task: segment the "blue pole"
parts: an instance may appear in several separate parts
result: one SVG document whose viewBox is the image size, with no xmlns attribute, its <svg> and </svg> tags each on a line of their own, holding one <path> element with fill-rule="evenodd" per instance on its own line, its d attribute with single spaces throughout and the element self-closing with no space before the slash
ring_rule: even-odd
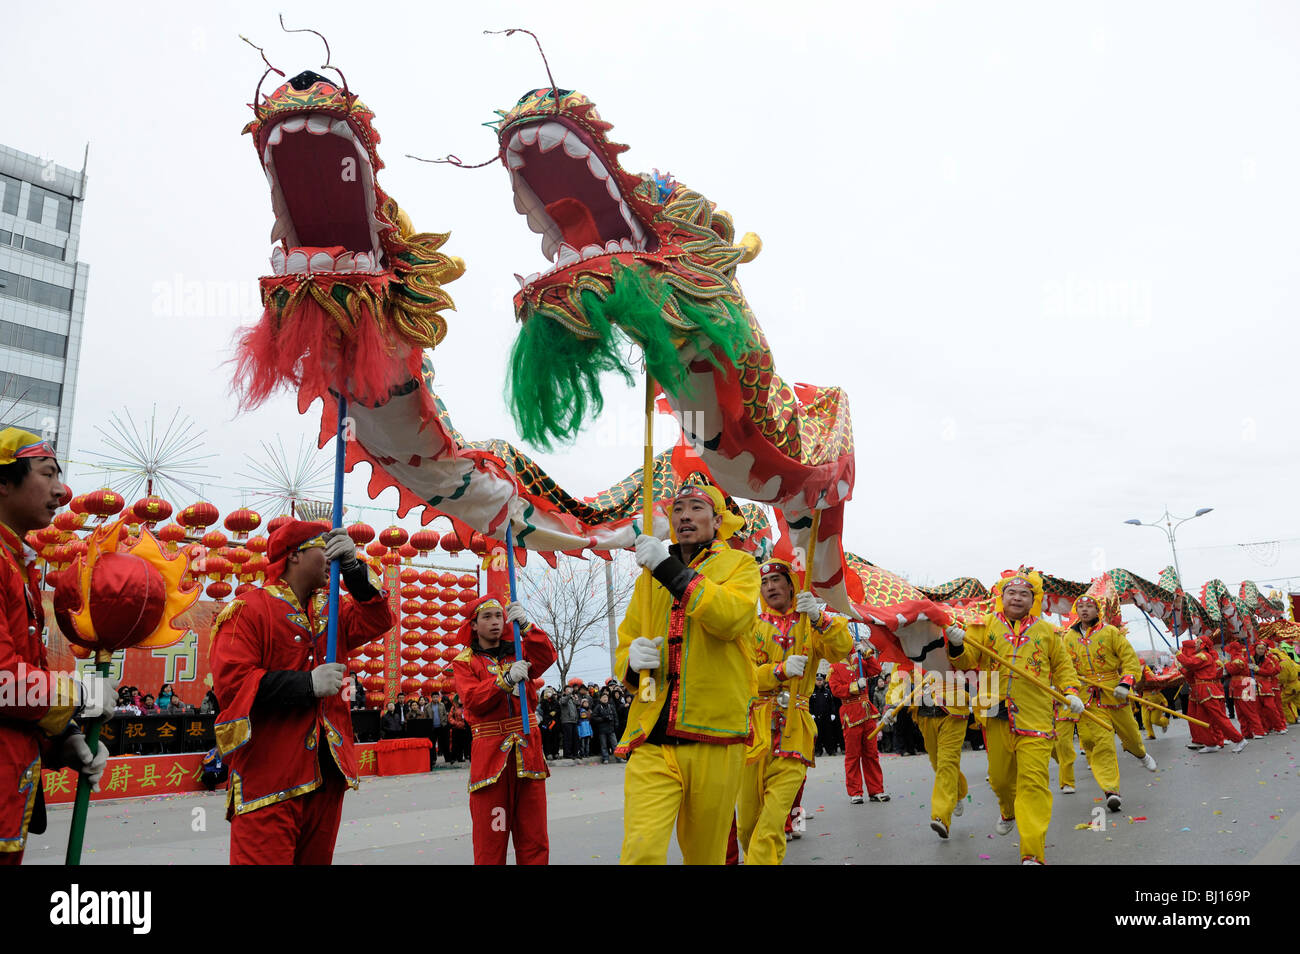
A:
<svg viewBox="0 0 1300 954">
<path fill-rule="evenodd" d="M 347 396 L 340 393 L 338 400 L 332 526 L 337 528 L 342 526 L 343 504 L 343 482 L 345 458 L 345 423 L 347 415 Z M 340 579 L 340 562 L 334 559 L 330 564 L 328 599 L 327 643 L 326 662 L 336 662 Z"/>
<path fill-rule="evenodd" d="M 1141 606 L 1137 606 L 1137 604 L 1133 604 L 1143 615 L 1156 633 L 1166 644 L 1173 652 L 1174 648 L 1156 626 L 1149 616 Z"/>
<path fill-rule="evenodd" d="M 512 526 L 507 522 L 505 541 L 506 545 L 509 579 L 509 595 L 511 602 L 516 602 L 516 574 Z M 530 735 L 530 728 L 527 695 L 527 677 L 524 682 L 520 684 L 520 705 L 522 726 L 525 739 Z M 512 623 L 515 655 L 517 660 L 524 660 L 521 636 L 518 623 Z"/>
</svg>

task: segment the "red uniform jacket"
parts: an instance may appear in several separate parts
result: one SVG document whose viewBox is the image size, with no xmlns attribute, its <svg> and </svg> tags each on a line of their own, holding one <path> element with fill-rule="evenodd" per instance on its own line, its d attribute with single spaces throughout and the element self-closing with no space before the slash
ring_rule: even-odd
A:
<svg viewBox="0 0 1300 954">
<path fill-rule="evenodd" d="M 1257 662 L 1256 674 L 1258 686 L 1258 695 L 1263 696 L 1272 696 L 1278 693 L 1280 685 L 1278 676 L 1281 671 L 1281 666 L 1278 660 L 1270 653 L 1266 653 L 1262 656 L 1256 656 Z"/>
<path fill-rule="evenodd" d="M 855 693 L 850 691 L 850 684 L 860 678 L 859 665 L 861 661 L 862 677 L 869 679 L 879 676 L 882 671 L 881 665 L 874 655 L 862 662 L 859 652 L 855 651 L 843 662 L 832 665 L 828 681 L 832 693 L 843 701 L 840 711 L 841 724 L 847 728 L 866 723 L 880 714 L 871 701 L 867 690 Z"/>
<path fill-rule="evenodd" d="M 453 661 L 456 691 L 463 703 L 466 721 L 472 731 L 472 741 L 468 790 L 472 792 L 497 782 L 506 767 L 511 752 L 516 751 L 516 773 L 519 778 L 544 779 L 550 775 L 545 762 L 539 724 L 538 694 L 531 681 L 555 664 L 557 653 L 549 637 L 540 627 L 529 625 L 521 634 L 524 657 L 530 665 L 530 677 L 521 684 L 527 693 L 530 730 L 526 742 L 523 736 L 518 697 L 506 689 L 505 677 L 516 658 L 510 632 L 501 640 L 499 657 L 467 646 Z"/>
<path fill-rule="evenodd" d="M 1234 699 L 1240 699 L 1247 685 L 1246 681 L 1251 675 L 1249 665 L 1244 655 L 1230 655 L 1224 666 L 1226 671 L 1230 676 L 1229 689 Z"/>
<path fill-rule="evenodd" d="M 1216 655 L 1211 652 L 1189 650 L 1185 648 L 1176 655 L 1176 660 L 1186 673 L 1190 684 L 1190 701 L 1202 704 L 1209 699 L 1216 698 L 1222 699 L 1224 695 L 1219 675 L 1219 662 Z"/>
<path fill-rule="evenodd" d="M 215 690 L 221 707 L 215 730 L 219 749 L 229 767 L 228 818 L 314 791 L 323 784 L 318 747 L 327 741 L 333 760 L 351 787 L 358 785 L 349 703 L 339 694 L 318 700 L 299 678 L 271 703 L 256 700 L 264 678 L 273 672 L 273 681 L 283 682 L 283 674 L 306 674 L 326 661 L 326 594 L 320 590 L 305 613 L 288 585 L 274 584 L 251 590 L 228 606 L 216 620 L 210 655 Z M 362 603 L 341 595 L 338 661 L 345 661 L 353 650 L 389 630 L 395 622 L 377 578 L 370 582 L 381 592 Z"/>
<path fill-rule="evenodd" d="M 49 741 L 63 734 L 74 714 L 76 695 L 69 676 L 59 676 L 48 671 L 48 661 L 40 635 L 44 626 L 44 613 L 36 583 L 34 556 L 12 530 L 0 523 L 0 678 L 5 684 L 0 686 L 0 853 L 22 851 L 30 817 L 40 785 L 42 748 L 48 761 L 55 755 Z"/>
</svg>

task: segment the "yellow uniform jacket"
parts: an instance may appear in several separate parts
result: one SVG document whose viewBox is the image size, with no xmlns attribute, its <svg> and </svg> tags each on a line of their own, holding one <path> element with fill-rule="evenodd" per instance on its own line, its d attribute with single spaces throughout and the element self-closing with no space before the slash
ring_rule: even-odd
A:
<svg viewBox="0 0 1300 954">
<path fill-rule="evenodd" d="M 1121 682 L 1132 689 L 1141 673 L 1142 664 L 1126 637 L 1115 626 L 1099 622 L 1090 628 L 1079 622 L 1067 629 L 1061 636 L 1078 676 L 1107 686 L 1102 690 L 1083 684 L 1084 699 L 1087 704 L 1113 709 L 1124 708 L 1127 703 L 1118 703 L 1112 692 Z"/>
</svg>

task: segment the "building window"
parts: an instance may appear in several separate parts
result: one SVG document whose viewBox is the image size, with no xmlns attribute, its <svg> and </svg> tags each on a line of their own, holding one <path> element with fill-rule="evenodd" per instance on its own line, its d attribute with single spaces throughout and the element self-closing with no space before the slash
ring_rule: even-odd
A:
<svg viewBox="0 0 1300 954">
<path fill-rule="evenodd" d="M 52 382 L 13 373 L 0 371 L 0 392 L 7 401 L 41 404 L 56 408 L 60 407 L 62 387 L 60 383 Z"/>
<path fill-rule="evenodd" d="M 0 270 L 0 295 L 32 302 L 65 311 L 71 311 L 73 293 L 71 289 Z"/>
<path fill-rule="evenodd" d="M 12 348 L 60 358 L 65 358 L 67 340 L 66 336 L 6 321 L 0 319 L 0 344 Z"/>
<path fill-rule="evenodd" d="M 57 228 L 68 233 L 71 229 L 72 199 L 33 185 L 30 190 L 27 216 L 28 220 Z M 55 205 L 53 215 L 47 214 L 47 199 Z"/>
<path fill-rule="evenodd" d="M 0 229 L 0 245 L 7 245 L 11 244 L 13 238 L 13 234 L 6 230 Z"/>
<path fill-rule="evenodd" d="M 18 211 L 21 184 L 20 180 L 0 174 L 0 210 L 6 214 L 17 215 Z"/>
<path fill-rule="evenodd" d="M 64 259 L 64 251 L 63 247 L 40 241 L 29 236 L 22 238 L 22 248 L 34 254 L 61 261 Z"/>
</svg>

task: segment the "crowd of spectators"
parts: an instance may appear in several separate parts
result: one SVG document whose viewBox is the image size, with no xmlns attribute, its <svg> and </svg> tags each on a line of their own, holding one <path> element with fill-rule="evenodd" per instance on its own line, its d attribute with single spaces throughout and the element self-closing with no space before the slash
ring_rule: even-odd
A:
<svg viewBox="0 0 1300 954">
<path fill-rule="evenodd" d="M 613 753 L 625 729 L 632 700 L 632 694 L 615 679 L 611 678 L 604 685 L 583 683 L 576 679 L 562 688 L 547 687 L 541 692 L 539 725 L 543 740 L 544 751 L 548 759 L 566 758 L 572 760 L 582 760 L 599 754 L 602 763 L 622 760 Z"/>
<path fill-rule="evenodd" d="M 198 708 L 183 701 L 170 683 L 164 683 L 156 694 L 144 693 L 136 686 L 123 686 L 119 688 L 115 712 L 119 714 L 132 715 L 165 715 L 216 714 L 219 709 L 215 693 L 209 689 Z"/>
<path fill-rule="evenodd" d="M 440 754 L 446 764 L 455 764 L 469 759 L 471 734 L 465 719 L 463 706 L 457 694 L 435 691 L 427 696 L 422 692 L 408 696 L 399 693 L 395 702 L 388 702 L 380 719 L 384 738 L 423 735 L 429 738 L 433 746 L 431 758 L 434 764 Z"/>
</svg>

